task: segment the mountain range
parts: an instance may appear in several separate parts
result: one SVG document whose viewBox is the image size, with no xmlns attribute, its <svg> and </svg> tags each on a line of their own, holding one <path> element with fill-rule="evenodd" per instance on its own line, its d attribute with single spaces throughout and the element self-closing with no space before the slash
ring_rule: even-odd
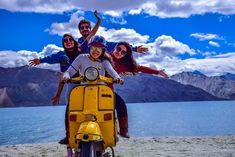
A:
<svg viewBox="0 0 235 157">
<path fill-rule="evenodd" d="M 212 77 L 208 77 L 199 72 L 185 72 L 173 76 L 169 79 L 162 78 L 155 75 L 143 74 L 139 74 L 132 76 L 124 76 L 124 85 L 115 85 L 115 91 L 124 98 L 125 102 L 151 102 L 174 101 L 201 101 L 214 100 L 235 99 L 235 83 L 234 76 L 231 74 L 224 76 Z M 56 91 L 58 83 L 58 72 L 50 70 L 24 66 L 23 67 L 9 68 L 0 68 L 0 107 L 8 107 L 31 106 L 42 106 L 51 105 L 51 99 L 54 95 Z M 61 104 L 65 104 L 64 95 L 61 99 Z"/>
<path fill-rule="evenodd" d="M 220 76 L 214 76 L 208 77 L 198 71 L 193 71 L 195 72 L 184 72 L 171 76 L 171 79 L 176 81 L 182 84 L 187 85 L 192 85 L 192 86 L 200 88 L 215 96 L 219 98 L 228 99 L 235 99 L 235 75 L 230 73 Z"/>
</svg>

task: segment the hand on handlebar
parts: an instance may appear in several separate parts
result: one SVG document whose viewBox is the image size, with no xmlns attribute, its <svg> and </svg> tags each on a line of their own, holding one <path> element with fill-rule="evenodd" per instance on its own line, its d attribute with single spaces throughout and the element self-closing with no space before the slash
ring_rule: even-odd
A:
<svg viewBox="0 0 235 157">
<path fill-rule="evenodd" d="M 120 78 L 117 79 L 113 81 L 116 83 L 122 85 L 124 84 L 124 80 Z"/>
<path fill-rule="evenodd" d="M 66 73 L 61 73 L 60 78 L 60 82 L 64 83 L 68 82 L 69 79 L 70 81 L 70 76 L 68 72 L 64 72 Z"/>
</svg>

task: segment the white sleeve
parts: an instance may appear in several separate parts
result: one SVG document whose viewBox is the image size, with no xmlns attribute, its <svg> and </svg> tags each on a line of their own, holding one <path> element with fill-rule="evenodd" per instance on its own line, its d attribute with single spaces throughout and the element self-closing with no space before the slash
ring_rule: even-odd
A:
<svg viewBox="0 0 235 157">
<path fill-rule="evenodd" d="M 84 56 L 80 55 L 76 57 L 76 58 L 66 71 L 65 74 L 67 72 L 71 78 L 72 77 L 78 72 L 79 72 L 79 64 L 80 64 L 83 57 Z"/>
<path fill-rule="evenodd" d="M 108 74 L 112 76 L 113 79 L 116 79 L 121 78 L 118 74 L 114 69 L 110 62 L 108 60 L 104 60 L 103 63 L 105 69 L 108 73 Z"/>
</svg>

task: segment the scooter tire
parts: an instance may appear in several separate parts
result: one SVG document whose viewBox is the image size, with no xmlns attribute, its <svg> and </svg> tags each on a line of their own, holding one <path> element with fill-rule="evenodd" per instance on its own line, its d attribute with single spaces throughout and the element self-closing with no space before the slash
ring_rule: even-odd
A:
<svg viewBox="0 0 235 157">
<path fill-rule="evenodd" d="M 95 145 L 91 142 L 81 142 L 81 146 L 80 144 L 81 148 L 80 153 L 80 157 L 97 157 L 97 155 L 95 149 Z"/>
</svg>

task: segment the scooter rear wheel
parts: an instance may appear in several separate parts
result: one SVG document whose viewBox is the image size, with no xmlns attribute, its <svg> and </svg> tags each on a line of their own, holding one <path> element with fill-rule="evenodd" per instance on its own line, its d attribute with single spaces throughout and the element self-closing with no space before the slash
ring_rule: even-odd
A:
<svg viewBox="0 0 235 157">
<path fill-rule="evenodd" d="M 80 147 L 81 145 L 80 157 L 97 157 L 95 149 L 94 143 L 90 142 L 81 142 L 81 143 Z"/>
</svg>

